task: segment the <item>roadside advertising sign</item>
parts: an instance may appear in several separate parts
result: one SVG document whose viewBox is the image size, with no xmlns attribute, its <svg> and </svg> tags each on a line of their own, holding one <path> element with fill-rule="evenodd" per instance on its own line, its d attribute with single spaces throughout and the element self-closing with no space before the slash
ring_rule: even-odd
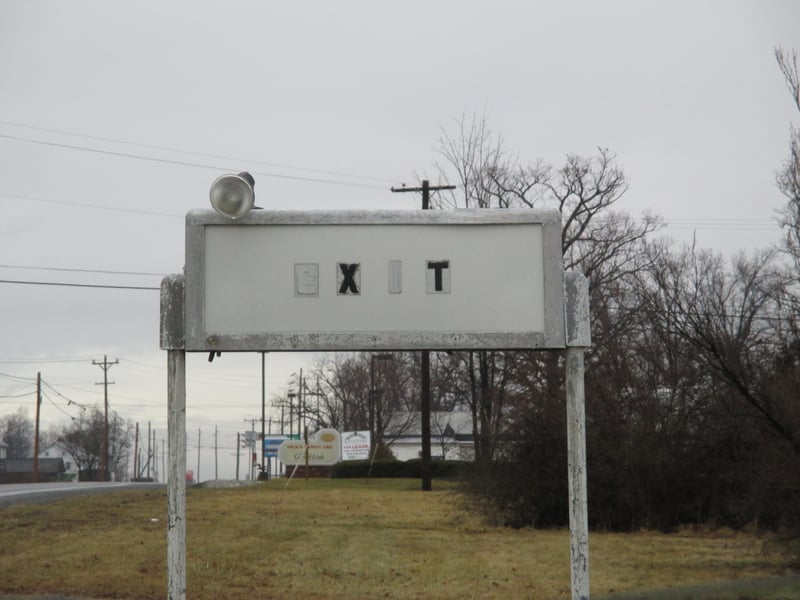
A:
<svg viewBox="0 0 800 600">
<path fill-rule="evenodd" d="M 310 436 L 307 446 L 304 441 L 284 440 L 278 448 L 278 458 L 286 465 L 297 465 L 306 463 L 306 448 L 308 457 L 308 464 L 313 466 L 322 465 L 333 465 L 341 460 L 341 437 L 337 430 L 330 429 L 322 429 Z"/>
<path fill-rule="evenodd" d="M 285 435 L 273 435 L 264 439 L 263 449 L 265 458 L 274 458 L 278 456 L 278 448 L 285 440 L 290 439 Z"/>
<path fill-rule="evenodd" d="M 344 432 L 342 435 L 342 460 L 368 460 L 370 447 L 370 431 L 355 431 L 353 432 Z"/>
</svg>

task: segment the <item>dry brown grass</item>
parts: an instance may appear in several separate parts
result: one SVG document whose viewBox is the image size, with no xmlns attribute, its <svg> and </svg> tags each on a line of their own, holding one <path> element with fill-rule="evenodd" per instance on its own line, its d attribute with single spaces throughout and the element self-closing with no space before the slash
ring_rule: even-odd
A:
<svg viewBox="0 0 800 600">
<path fill-rule="evenodd" d="M 191 489 L 188 494 L 187 561 L 187 597 L 191 599 L 314 598 L 537 598 L 569 598 L 568 532 L 564 531 L 517 531 L 490 527 L 460 509 L 456 495 L 441 484 L 433 493 L 418 492 L 418 481 L 299 480 L 285 489 L 283 480 L 237 489 Z M 0 590 L 7 592 L 61 592 L 96 597 L 135 598 L 164 598 L 166 589 L 166 499 L 161 491 L 134 491 L 102 496 L 81 497 L 48 505 L 17 506 L 0 510 Z M 776 551 L 765 551 L 763 541 L 755 536 L 731 532 L 680 533 L 594 534 L 590 537 L 593 595 L 781 573 L 786 568 Z"/>
</svg>

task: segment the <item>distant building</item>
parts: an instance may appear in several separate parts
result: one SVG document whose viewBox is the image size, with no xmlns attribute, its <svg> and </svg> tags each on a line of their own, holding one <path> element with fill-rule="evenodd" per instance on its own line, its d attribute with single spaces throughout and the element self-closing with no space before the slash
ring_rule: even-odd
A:
<svg viewBox="0 0 800 600">
<path fill-rule="evenodd" d="M 27 483 L 33 481 L 34 467 L 34 458 L 6 458 L 0 466 L 0 483 Z M 40 458 L 38 461 L 38 476 L 37 480 L 41 482 L 62 480 L 62 476 L 65 472 L 64 461 L 60 458 Z"/>
<path fill-rule="evenodd" d="M 464 411 L 433 411 L 431 415 L 431 460 L 466 460 L 470 461 L 474 459 L 474 445 L 473 422 L 471 413 Z M 421 458 L 422 447 L 421 421 L 419 412 L 396 414 L 392 419 L 385 433 L 385 441 L 398 461 Z"/>
<path fill-rule="evenodd" d="M 63 460 L 65 470 L 61 478 L 63 480 L 78 481 L 78 469 L 71 455 L 61 443 L 55 442 L 39 453 L 39 459 L 59 458 Z"/>
<path fill-rule="evenodd" d="M 8 446 L 4 442 L 0 442 L 0 468 L 5 461 L 7 457 L 7 452 Z"/>
</svg>

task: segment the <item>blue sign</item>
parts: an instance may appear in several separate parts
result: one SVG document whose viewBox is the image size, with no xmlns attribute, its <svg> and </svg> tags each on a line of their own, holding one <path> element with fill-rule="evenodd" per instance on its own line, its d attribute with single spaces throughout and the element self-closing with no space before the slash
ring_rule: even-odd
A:
<svg viewBox="0 0 800 600">
<path fill-rule="evenodd" d="M 276 458 L 278 455 L 278 448 L 286 439 L 293 439 L 298 440 L 300 437 L 298 433 L 293 435 L 280 435 L 268 437 L 264 439 L 263 449 L 265 458 Z"/>
<path fill-rule="evenodd" d="M 277 457 L 278 447 L 287 439 L 284 435 L 280 437 L 268 437 L 264 439 L 263 450 L 264 448 L 264 457 L 272 458 L 273 457 Z"/>
</svg>

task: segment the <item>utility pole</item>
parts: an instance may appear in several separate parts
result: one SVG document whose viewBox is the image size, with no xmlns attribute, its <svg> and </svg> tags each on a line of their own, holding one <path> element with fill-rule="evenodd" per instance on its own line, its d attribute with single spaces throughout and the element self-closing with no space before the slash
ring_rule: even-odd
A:
<svg viewBox="0 0 800 600">
<path fill-rule="evenodd" d="M 395 357 L 390 353 L 372 353 L 370 356 L 370 387 L 368 397 L 369 401 L 368 414 L 370 437 L 370 446 L 371 460 L 374 461 L 379 443 L 378 432 L 383 433 L 383 427 L 381 427 L 380 416 L 377 406 L 378 391 L 375 385 L 375 360 L 383 361 L 391 360 Z M 384 391 L 382 388 L 380 391 L 382 396 Z"/>
<path fill-rule="evenodd" d="M 157 450 L 156 435 L 156 431 L 157 430 L 153 429 L 152 434 L 152 466 L 153 480 L 158 482 L 158 473 Z"/>
<path fill-rule="evenodd" d="M 303 429 L 302 429 L 306 422 L 305 405 L 305 398 L 303 392 L 303 371 L 300 367 L 299 375 L 298 398 L 298 434 L 302 433 Z M 307 429 L 306 434 L 307 436 Z"/>
<path fill-rule="evenodd" d="M 214 448 L 215 478 L 213 479 L 218 480 L 218 426 L 215 425 L 214 440 Z"/>
<path fill-rule="evenodd" d="M 273 462 L 271 457 L 266 457 L 265 455 L 264 459 L 267 464 L 267 479 L 270 479 L 272 476 L 272 462 Z M 267 434 L 271 436 L 272 434 L 271 428 L 272 426 L 272 416 L 270 416 L 268 423 L 268 427 Z M 264 452 L 265 445 L 262 449 Z"/>
<path fill-rule="evenodd" d="M 134 478 L 138 480 L 139 474 L 138 446 L 139 436 L 139 424 L 137 421 L 135 427 L 134 450 Z"/>
<path fill-rule="evenodd" d="M 293 421 L 294 417 L 293 410 L 293 400 L 297 395 L 293 392 L 288 392 L 289 406 L 289 435 L 290 439 L 293 438 Z"/>
<path fill-rule="evenodd" d="M 248 461 L 250 466 L 248 471 L 249 475 L 247 479 L 254 480 L 253 457 L 255 453 L 256 435 L 255 425 L 258 420 L 257 418 L 253 418 L 249 419 L 244 419 L 245 423 L 251 423 L 251 430 L 249 438 L 249 445 L 250 449 Z"/>
<path fill-rule="evenodd" d="M 151 423 L 152 422 L 148 421 L 148 439 L 147 462 L 147 472 L 146 476 L 149 480 L 150 476 L 151 462 L 152 458 L 151 435 Z"/>
<path fill-rule="evenodd" d="M 195 477 L 195 482 L 198 483 L 200 482 L 199 476 L 200 474 L 200 466 L 201 444 L 201 430 L 202 429 L 198 428 L 198 441 L 197 445 L 198 449 L 197 460 L 197 471 Z"/>
<path fill-rule="evenodd" d="M 421 423 L 422 445 L 422 461 L 421 465 L 422 477 L 422 491 L 431 491 L 432 487 L 431 478 L 431 433 L 430 424 L 431 402 L 430 377 L 430 352 L 426 350 L 421 352 Z M 390 188 L 393 193 L 414 192 L 422 192 L 422 210 L 430 210 L 430 191 L 452 190 L 456 187 L 451 185 L 439 186 L 430 186 L 429 180 L 422 180 L 422 187 L 415 187 L 411 188 L 404 186 L 400 188 Z"/>
<path fill-rule="evenodd" d="M 108 476 L 108 417 L 108 385 L 115 383 L 109 382 L 107 377 L 108 371 L 112 366 L 119 363 L 117 358 L 113 363 L 109 363 L 106 355 L 104 355 L 103 363 L 93 360 L 91 364 L 99 366 L 103 369 L 104 375 L 104 381 L 95 385 L 104 385 L 104 425 L 103 448 L 103 455 L 101 458 L 101 469 L 103 481 L 107 480 Z"/>
<path fill-rule="evenodd" d="M 263 477 L 266 472 L 266 477 L 269 478 L 268 471 L 265 470 L 263 453 L 263 446 L 265 438 L 265 352 L 261 351 L 261 407 L 262 411 L 261 416 L 261 439 L 262 441 L 260 453 L 261 457 L 261 473 Z"/>
<path fill-rule="evenodd" d="M 32 480 L 34 483 L 38 483 L 39 461 L 39 436 L 40 422 L 41 390 L 41 373 L 37 371 L 36 400 L 35 424 L 34 455 Z"/>
<path fill-rule="evenodd" d="M 241 441 L 241 436 L 240 432 L 237 432 L 237 439 L 236 470 L 236 479 L 238 482 L 239 478 L 240 457 Z"/>
<path fill-rule="evenodd" d="M 255 435 L 255 419 L 252 419 L 251 424 L 251 446 L 250 471 L 249 469 L 251 482 L 254 478 L 255 473 L 254 472 L 253 455 L 255 455 L 255 442 L 256 444 Z"/>
</svg>

